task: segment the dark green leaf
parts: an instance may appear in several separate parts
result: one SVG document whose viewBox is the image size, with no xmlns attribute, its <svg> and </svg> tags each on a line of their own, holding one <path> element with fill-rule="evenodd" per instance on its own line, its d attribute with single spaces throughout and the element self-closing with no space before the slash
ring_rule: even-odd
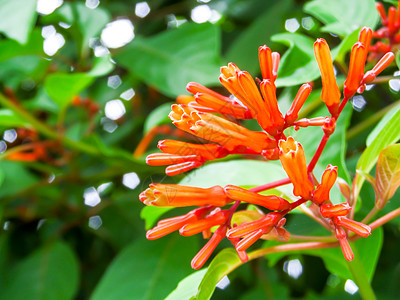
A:
<svg viewBox="0 0 400 300">
<path fill-rule="evenodd" d="M 317 63 L 314 57 L 314 53 L 313 48 L 314 40 L 304 35 L 292 33 L 283 33 L 272 36 L 272 41 L 279 42 L 289 46 L 289 48 L 282 57 L 278 71 L 278 77 L 275 84 L 279 87 L 301 84 L 318 78 L 320 75 Z"/>
<path fill-rule="evenodd" d="M 69 104 L 73 97 L 77 95 L 86 88 L 94 81 L 95 77 L 101 76 L 111 72 L 114 66 L 110 61 L 109 57 L 107 56 L 96 59 L 92 70 L 86 73 L 56 73 L 52 74 L 47 77 L 44 85 L 47 92 L 54 101 L 61 107 L 65 107 Z"/>
<path fill-rule="evenodd" d="M 216 25 L 208 24 L 195 24 L 189 23 L 181 26 L 177 29 L 168 31 L 151 38 L 143 38 L 137 37 L 116 56 L 116 60 L 148 84 L 155 87 L 168 96 L 174 97 L 186 93 L 185 88 L 187 83 L 191 81 L 195 81 L 205 85 L 213 84 L 218 82 L 219 69 L 220 63 L 219 55 L 220 43 L 219 30 Z"/>
<path fill-rule="evenodd" d="M 352 33 L 356 29 L 363 26 L 366 26 L 374 29 L 377 24 L 379 16 L 375 8 L 375 0 L 354 0 L 350 2 L 346 0 L 339 0 L 335 1 L 327 0 L 314 0 L 307 3 L 304 7 L 304 11 L 314 16 L 326 25 L 322 29 L 322 31 L 333 33 L 338 35 L 344 37 Z"/>
<path fill-rule="evenodd" d="M 233 62 L 238 66 L 244 70 L 246 70 L 251 73 L 259 73 L 258 47 L 270 42 L 269 41 L 270 37 L 281 29 L 283 21 L 289 9 L 293 4 L 291 0 L 278 1 L 280 2 L 269 1 L 271 6 L 250 25 L 242 34 L 237 37 L 228 50 L 224 60 Z"/>
<path fill-rule="evenodd" d="M 115 299 L 122 300 L 127 299 L 132 300 L 136 299 L 141 300 L 155 299 L 154 300 L 164 299 L 173 288 L 176 287 L 180 279 L 186 276 L 190 273 L 190 259 L 193 254 L 195 245 L 192 239 L 174 236 L 175 237 L 153 241 L 141 240 L 130 245 L 121 252 L 112 263 L 96 288 L 91 298 L 92 300 Z"/>
<path fill-rule="evenodd" d="M 2 170 L 5 175 L 4 181 L 2 186 L 0 190 L 0 197 L 9 196 L 19 192 L 33 185 L 38 182 L 38 178 L 26 169 L 23 165 L 18 162 L 10 161 L 6 161 L 2 160 L 0 163 L 0 170 Z"/>
<path fill-rule="evenodd" d="M 6 279 L 5 289 L 0 293 L 0 299 L 5 300 L 21 300 L 25 299 L 36 300 L 50 300 L 57 299 L 64 300 L 73 299 L 78 288 L 79 274 L 77 261 L 71 249 L 65 244 L 61 242 L 45 246 L 33 253 L 25 259 L 20 262 L 11 270 Z"/>
<path fill-rule="evenodd" d="M 34 30 L 32 33 L 28 42 L 26 45 L 22 45 L 15 41 L 11 40 L 4 40 L 0 41 L 0 63 L 16 56 L 25 55 L 43 55 L 43 38 L 41 34 L 40 30 Z"/>
<path fill-rule="evenodd" d="M 110 22 L 111 18 L 110 13 L 106 10 L 100 7 L 93 9 L 88 8 L 84 3 L 79 2 L 75 5 L 78 26 L 82 35 L 82 51 L 87 51 L 89 48 L 89 40 L 94 37 L 98 36 L 107 23 Z"/>
<path fill-rule="evenodd" d="M 37 15 L 36 10 L 36 6 L 37 0 L 15 0 L 11 1 L 7 0 L 0 0 L 0 32 L 2 32 L 10 38 L 15 40 L 22 44 L 26 44 L 29 38 L 29 36 L 34 25 Z"/>
</svg>

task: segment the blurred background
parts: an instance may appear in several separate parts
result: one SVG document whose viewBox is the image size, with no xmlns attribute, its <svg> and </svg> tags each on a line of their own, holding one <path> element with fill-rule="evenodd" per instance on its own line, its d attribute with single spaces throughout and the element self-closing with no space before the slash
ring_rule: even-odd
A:
<svg viewBox="0 0 400 300">
<path fill-rule="evenodd" d="M 225 93 L 218 83 L 219 67 L 231 61 L 254 76 L 259 76 L 257 48 L 264 44 L 286 56 L 280 66 L 281 107 L 288 107 L 300 84 L 318 78 L 314 62 L 310 64 L 312 44 L 317 37 L 325 37 L 333 49 L 345 39 L 353 40 L 358 36 L 351 33 L 362 25 L 375 26 L 378 21 L 373 1 L 354 1 L 348 9 L 348 1 L 335 1 L 333 13 L 344 17 L 342 35 L 321 31 L 324 21 L 313 16 L 310 3 L 325 1 L 193 0 L 153 0 L 149 1 L 111 0 L 5 0 L 0 2 L 0 268 L 0 299 L 165 299 L 181 280 L 192 273 L 189 262 L 205 242 L 200 237 L 184 238 L 175 234 L 156 241 L 146 241 L 145 230 L 152 227 L 161 214 L 166 217 L 179 215 L 186 210 L 145 210 L 137 195 L 152 182 L 177 183 L 185 176 L 167 177 L 163 168 L 146 166 L 145 155 L 156 151 L 157 140 L 164 138 L 185 139 L 186 135 L 171 126 L 167 116 L 177 96 L 188 93 L 184 89 L 188 82 L 195 81 Z M 218 287 L 212 299 L 359 299 L 358 287 L 350 280 L 339 274 L 331 274 L 319 256 L 292 254 L 272 260 L 260 259 L 244 265 L 230 275 L 228 281 Z M 368 92 L 368 108 L 364 96 L 353 100 L 354 114 L 347 117 L 348 136 L 347 163 L 352 176 L 369 131 L 387 111 L 396 107 L 400 82 L 393 74 L 399 68 L 393 67 L 388 74 L 391 81 Z M 385 226 L 385 238 L 379 260 L 379 250 L 371 263 L 378 265 L 372 285 L 384 299 L 393 299 L 400 279 L 400 261 L 398 253 L 399 222 Z M 305 110 L 310 113 L 320 108 L 319 90 Z M 298 217 L 294 223 L 305 228 L 313 225 Z M 372 199 L 373 191 L 365 187 L 363 196 Z M 341 52 L 343 62 L 351 44 Z M 243 176 L 242 170 L 230 170 L 238 176 Z M 380 115 L 367 122 L 378 110 Z M 368 6 L 366 11 L 357 7 Z M 347 131 L 343 128 L 343 141 Z M 227 241 L 221 248 L 230 246 Z"/>
</svg>

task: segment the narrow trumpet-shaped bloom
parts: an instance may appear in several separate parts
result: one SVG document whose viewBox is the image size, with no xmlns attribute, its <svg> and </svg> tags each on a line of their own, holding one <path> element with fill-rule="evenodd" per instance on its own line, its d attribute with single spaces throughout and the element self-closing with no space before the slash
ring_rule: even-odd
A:
<svg viewBox="0 0 400 300">
<path fill-rule="evenodd" d="M 347 261 L 351 261 L 354 259 L 354 255 L 349 243 L 347 239 L 347 235 L 343 228 L 336 226 L 335 233 L 336 237 L 338 240 L 344 256 Z"/>
<path fill-rule="evenodd" d="M 368 237 L 371 233 L 371 228 L 367 225 L 364 224 L 345 217 L 336 217 L 334 221 L 334 223 L 338 225 L 348 229 L 359 235 L 363 237 Z"/>
<path fill-rule="evenodd" d="M 317 62 L 320 70 L 322 82 L 322 92 L 321 97 L 322 101 L 326 104 L 329 110 L 332 115 L 337 115 L 341 96 L 340 91 L 338 87 L 334 73 L 332 60 L 331 56 L 330 49 L 327 43 L 324 39 L 318 39 L 314 44 L 314 51 Z"/>
<path fill-rule="evenodd" d="M 175 184 L 165 184 L 155 183 L 149 185 L 149 188 L 144 191 L 139 195 L 139 199 L 146 205 L 161 206 L 172 206 L 176 207 L 195 206 L 202 206 L 206 205 L 223 206 L 232 201 L 228 198 L 227 198 L 222 187 L 216 186 L 209 188 L 202 188 L 186 186 Z"/>
<path fill-rule="evenodd" d="M 278 69 L 280 60 L 280 54 L 277 52 L 272 52 L 271 57 L 272 55 L 272 72 L 274 80 L 277 78 Z"/>
<path fill-rule="evenodd" d="M 263 118 L 265 126 L 265 130 L 273 136 L 275 136 L 281 132 L 283 128 L 285 121 L 279 109 L 276 96 L 276 88 L 271 80 L 265 79 L 260 84 L 260 89 L 265 100 L 265 106 L 269 114 L 269 118 L 265 120 Z"/>
<path fill-rule="evenodd" d="M 335 205 L 329 204 L 322 204 L 320 207 L 320 211 L 322 216 L 326 218 L 330 218 L 340 216 L 345 216 L 350 212 L 351 208 L 349 204 L 347 203 L 342 203 L 340 204 Z"/>
<path fill-rule="evenodd" d="M 307 83 L 302 85 L 298 91 L 292 104 L 285 117 L 286 124 L 290 125 L 294 123 L 297 120 L 299 111 L 304 104 L 307 98 L 310 94 L 312 90 L 312 88 L 311 84 Z"/>
<path fill-rule="evenodd" d="M 304 151 L 301 145 L 297 142 L 291 137 L 288 137 L 286 141 L 284 140 L 279 140 L 279 147 L 280 151 L 279 156 L 281 162 L 284 169 L 288 175 L 294 187 L 293 191 L 294 195 L 309 199 L 314 186 L 308 178 L 306 161 Z"/>
<path fill-rule="evenodd" d="M 272 60 L 271 49 L 265 45 L 259 47 L 259 61 L 262 75 L 263 79 L 266 79 L 274 81 L 273 69 Z"/>
<path fill-rule="evenodd" d="M 394 55 L 392 52 L 388 52 L 383 56 L 373 68 L 373 69 L 365 73 L 365 74 L 363 78 L 363 83 L 367 84 L 374 80 L 376 77 L 378 75 L 388 66 L 391 64 L 394 59 Z"/>
<path fill-rule="evenodd" d="M 220 117 L 211 114 L 200 112 L 190 112 L 188 115 L 185 110 L 177 105 L 173 105 L 173 110 L 169 116 L 175 125 L 179 128 L 195 135 L 201 138 L 210 140 L 219 144 L 230 151 L 232 151 L 237 147 L 245 145 L 258 153 L 265 149 L 271 149 L 276 147 L 276 142 L 263 132 L 257 132 L 251 131 L 237 124 Z"/>
<path fill-rule="evenodd" d="M 207 243 L 197 254 L 192 260 L 191 265 L 193 269 L 200 269 L 208 259 L 217 246 L 220 242 L 225 236 L 226 235 L 227 227 L 225 226 L 219 226 L 211 238 Z"/>
<path fill-rule="evenodd" d="M 284 210 L 290 208 L 290 203 L 284 199 L 280 197 L 273 195 L 261 195 L 239 187 L 230 185 L 224 187 L 227 196 L 232 199 L 254 204 L 262 206 L 267 208 L 271 210 Z"/>
<path fill-rule="evenodd" d="M 353 47 L 351 53 L 350 60 L 349 71 L 348 75 L 344 84 L 344 96 L 348 99 L 352 97 L 356 92 L 360 85 L 363 78 L 366 58 L 367 58 L 368 50 L 364 44 L 358 41 Z"/>
<path fill-rule="evenodd" d="M 263 217 L 258 220 L 248 223 L 244 223 L 236 227 L 232 228 L 228 231 L 227 236 L 229 239 L 234 238 L 238 238 L 246 236 L 257 231 L 262 230 L 262 234 L 267 234 L 277 223 L 281 218 L 281 214 L 277 213 L 269 213 Z"/>
<path fill-rule="evenodd" d="M 233 100 L 228 97 L 219 94 L 197 83 L 191 82 L 187 85 L 187 90 L 193 94 L 196 102 L 199 106 L 195 106 L 201 111 L 214 110 L 212 111 L 224 114 L 229 114 L 237 118 L 242 119 L 247 119 L 252 118 L 250 111 L 245 107 L 241 105 L 236 101 Z M 193 103 L 188 105 L 193 106 Z"/>
<path fill-rule="evenodd" d="M 209 212 L 212 208 L 212 206 L 206 206 L 191 211 L 185 215 L 180 216 L 162 220 L 157 223 L 157 226 L 152 229 L 147 231 L 146 235 L 147 239 L 151 240 L 160 238 L 174 231 L 178 230 L 188 223 L 193 222 L 201 218 Z"/>
<path fill-rule="evenodd" d="M 171 140 L 163 140 L 159 142 L 158 146 L 164 153 L 156 153 L 148 155 L 146 159 L 147 164 L 155 166 L 170 165 L 166 169 L 166 174 L 170 176 L 179 174 L 201 166 L 207 161 L 223 157 L 229 154 L 227 150 L 219 145 L 215 144 L 194 144 Z"/>
<path fill-rule="evenodd" d="M 224 148 L 217 144 L 196 144 L 173 140 L 162 140 L 158 142 L 158 147 L 162 152 L 171 154 L 175 154 L 184 156 L 189 155 L 194 155 L 206 160 L 211 160 L 223 157 L 227 155 L 228 151 Z"/>
<path fill-rule="evenodd" d="M 219 225 L 223 225 L 227 220 L 229 216 L 229 212 L 227 211 L 223 211 L 222 212 L 220 208 L 217 208 L 215 212 L 210 213 L 210 215 L 209 215 L 203 219 L 201 219 L 196 221 L 190 222 L 182 227 L 181 229 L 180 227 L 179 233 L 184 236 L 191 236 L 195 234 L 199 233 L 211 228 L 211 227 Z"/>
<path fill-rule="evenodd" d="M 322 178 L 321 182 L 317 187 L 313 193 L 313 201 L 316 203 L 321 204 L 324 202 L 329 200 L 329 194 L 331 189 L 335 183 L 337 178 L 337 168 L 336 166 L 328 165 L 322 176 Z"/>
</svg>

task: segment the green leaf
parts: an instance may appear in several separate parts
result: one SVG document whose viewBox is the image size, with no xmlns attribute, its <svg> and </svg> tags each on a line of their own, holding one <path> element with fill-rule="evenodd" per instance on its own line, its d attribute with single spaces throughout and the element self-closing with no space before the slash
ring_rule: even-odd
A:
<svg viewBox="0 0 400 300">
<path fill-rule="evenodd" d="M 176 289 L 169 294 L 167 298 L 164 299 L 167 300 L 175 300 L 190 299 L 190 297 L 195 296 L 197 292 L 198 288 L 199 285 L 207 271 L 207 269 L 203 269 L 193 273 L 187 277 L 180 281 Z"/>
<path fill-rule="evenodd" d="M 22 119 L 11 110 L 7 109 L 0 109 L 0 126 L 3 127 L 27 127 L 30 125 Z"/>
<path fill-rule="evenodd" d="M 393 196 L 397 189 L 400 185 L 400 144 L 396 144 L 388 147 L 383 150 L 380 154 L 378 158 L 376 170 L 376 183 L 378 192 L 381 200 L 385 202 Z"/>
<path fill-rule="evenodd" d="M 146 119 L 145 123 L 144 124 L 144 133 L 146 133 L 156 126 L 167 123 L 170 123 L 171 121 L 168 116 L 168 115 L 171 110 L 171 105 L 174 103 L 168 102 L 170 103 L 165 103 L 161 105 L 152 111 Z"/>
<path fill-rule="evenodd" d="M 198 288 L 198 291 L 196 295 L 190 298 L 190 300 L 206 300 L 210 299 L 214 291 L 217 284 L 223 277 L 227 275 L 235 269 L 242 264 L 235 250 L 231 248 L 221 251 L 212 261 L 209 266 L 205 275 Z"/>
<path fill-rule="evenodd" d="M 397 67 L 400 69 L 400 52 L 396 52 L 395 59 Z"/>
<path fill-rule="evenodd" d="M 237 37 L 229 48 L 227 52 L 224 60 L 233 62 L 242 69 L 252 73 L 259 73 L 259 63 L 257 53 L 258 47 L 269 42 L 270 37 L 275 33 L 280 31 L 282 25 L 282 21 L 285 17 L 289 10 L 293 5 L 292 0 L 286 0 L 278 2 L 270 1 L 270 7 L 247 28 L 242 34 Z"/>
<path fill-rule="evenodd" d="M 306 36 L 294 33 L 282 33 L 271 36 L 271 40 L 277 42 L 287 45 L 289 48 L 282 57 L 278 71 L 278 76 L 276 82 L 276 86 L 278 87 L 295 85 L 311 81 L 319 77 L 320 75 L 317 63 L 314 57 L 314 52 L 313 48 L 314 40 Z"/>
<path fill-rule="evenodd" d="M 141 211 L 140 217 L 145 220 L 145 224 L 146 230 L 152 228 L 161 215 L 173 209 L 175 207 L 163 207 L 149 206 L 145 206 Z"/>
<path fill-rule="evenodd" d="M 37 183 L 39 179 L 26 169 L 21 163 L 13 161 L 8 161 L 0 160 L 0 169 L 5 175 L 4 181 L 2 186 L 0 189 L 0 197 L 8 196 L 13 195 L 24 190 Z"/>
<path fill-rule="evenodd" d="M 50 74 L 52 75 L 47 76 L 44 86 L 47 92 L 52 99 L 57 103 L 59 107 L 64 107 L 68 106 L 73 97 L 77 95 L 86 88 L 94 81 L 95 77 L 102 76 L 112 71 L 114 65 L 110 61 L 109 56 L 105 56 L 96 59 L 93 66 L 92 70 L 86 73 L 61 73 L 61 72 Z"/>
<path fill-rule="evenodd" d="M 0 41 L 0 63 L 16 56 L 25 55 L 44 55 L 43 48 L 43 38 L 41 34 L 40 30 L 34 30 L 32 33 L 28 42 L 26 45 L 22 45 L 17 42 L 13 40 L 4 40 Z"/>
<path fill-rule="evenodd" d="M 218 162 L 207 165 L 197 169 L 185 177 L 179 184 L 205 188 L 217 185 L 224 186 L 230 184 L 240 186 L 253 186 L 260 185 L 288 177 L 281 166 L 272 162 L 259 161 L 253 160 L 233 160 L 226 162 Z M 287 185 L 276 188 L 281 192 L 291 198 L 292 192 L 292 185 Z"/>
<path fill-rule="evenodd" d="M 0 299 L 9 300 L 21 300 L 29 298 L 31 300 L 48 300 L 57 299 L 64 300 L 73 299 L 78 289 L 79 273 L 77 260 L 71 249 L 64 242 L 57 242 L 50 245 L 44 246 L 17 264 L 9 273 L 6 279 L 6 284 L 0 295 Z"/>
<path fill-rule="evenodd" d="M 107 23 L 109 23 L 111 19 L 110 13 L 100 7 L 93 9 L 88 8 L 84 3 L 80 2 L 75 4 L 76 13 L 78 26 L 82 35 L 82 51 L 88 51 L 89 47 L 89 40 L 94 37 L 98 36 Z"/>
<path fill-rule="evenodd" d="M 314 0 L 307 3 L 304 7 L 304 11 L 314 16 L 326 25 L 321 30 L 325 32 L 329 32 L 344 37 L 352 33 L 357 28 L 364 26 L 374 29 L 378 22 L 379 16 L 375 8 L 375 0 L 354 0 L 350 2 L 346 0 L 338 0 L 334 1 L 328 0 Z"/>
<path fill-rule="evenodd" d="M 392 144 L 396 142 L 400 139 L 400 110 L 398 110 L 382 128 L 377 134 L 375 138 L 362 154 L 357 164 L 356 168 L 366 173 L 369 173 L 377 161 L 380 153 L 383 149 Z M 357 176 L 355 187 L 355 195 L 358 196 L 359 191 L 360 191 L 365 179 L 360 176 Z"/>
<path fill-rule="evenodd" d="M 166 95 L 173 97 L 187 93 L 185 89 L 187 83 L 191 81 L 195 81 L 205 85 L 213 84 L 218 82 L 220 61 L 219 57 L 220 45 L 220 35 L 219 28 L 215 25 L 209 23 L 201 24 L 188 23 L 181 26 L 177 29 L 167 31 L 151 38 L 145 38 L 137 37 L 116 56 L 116 61 L 140 78 L 149 85 L 158 89 Z"/>
<path fill-rule="evenodd" d="M 387 112 L 384 116 L 369 134 L 367 138 L 366 143 L 367 147 L 375 140 L 382 130 L 387 123 L 392 122 L 391 120 L 396 114 L 400 109 L 400 105 L 396 105 L 396 106 L 392 108 L 389 112 Z"/>
<path fill-rule="evenodd" d="M 195 246 L 193 239 L 175 236 L 154 241 L 141 240 L 132 244 L 124 249 L 115 259 L 108 268 L 106 272 L 96 288 L 91 298 L 93 300 L 100 300 L 104 299 L 111 300 L 115 299 L 122 300 L 126 299 L 133 300 L 148 300 L 153 299 L 155 300 L 164 299 L 172 289 L 176 286 L 180 279 L 190 274 L 190 260 L 193 254 Z"/>
<path fill-rule="evenodd" d="M 7 0 L 0 0 L 0 32 L 2 32 L 11 39 L 17 40 L 20 44 L 26 44 L 28 40 L 36 19 L 37 14 L 36 11 L 36 6 L 37 0 L 15 0 L 11 1 Z"/>
</svg>

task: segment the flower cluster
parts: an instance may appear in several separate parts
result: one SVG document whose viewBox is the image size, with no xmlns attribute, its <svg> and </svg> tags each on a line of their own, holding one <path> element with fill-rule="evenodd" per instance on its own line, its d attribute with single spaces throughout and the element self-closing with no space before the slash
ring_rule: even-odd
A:
<svg viewBox="0 0 400 300">
<path fill-rule="evenodd" d="M 329 47 L 325 39 L 318 39 L 314 45 L 315 56 L 321 73 L 322 85 L 321 98 L 330 112 L 330 116 L 298 120 L 299 112 L 312 90 L 311 84 L 307 83 L 301 86 L 290 108 L 284 116 L 278 108 L 275 83 L 280 55 L 266 46 L 259 47 L 259 59 L 261 68 L 262 80 L 254 80 L 248 72 L 240 70 L 237 66 L 231 63 L 221 68 L 220 83 L 231 93 L 230 97 L 221 95 L 197 83 L 189 83 L 186 88 L 193 96 L 188 104 L 174 104 L 169 116 L 175 126 L 199 139 L 203 143 L 191 143 L 169 140 L 160 141 L 158 146 L 162 153 L 151 154 L 146 158 L 149 165 L 167 165 L 166 171 L 167 175 L 176 175 L 198 167 L 208 161 L 224 157 L 231 154 L 257 154 L 268 160 L 279 160 L 288 178 L 250 189 L 246 189 L 232 185 L 202 188 L 170 184 L 153 183 L 140 194 L 140 199 L 145 205 L 182 207 L 195 206 L 199 207 L 184 215 L 159 221 L 157 226 L 147 232 L 147 239 L 157 239 L 179 229 L 180 235 L 189 236 L 200 233 L 209 240 L 192 261 L 192 267 L 198 269 L 205 263 L 221 240 L 227 237 L 234 246 L 241 260 L 245 262 L 248 258 L 245 251 L 260 238 L 286 241 L 290 239 L 290 234 L 284 228 L 286 214 L 307 201 L 311 201 L 311 207 L 318 212 L 318 218 L 325 223 L 338 240 L 347 260 L 353 260 L 353 254 L 348 241 L 348 230 L 363 237 L 370 235 L 371 231 L 370 227 L 347 217 L 351 208 L 348 202 L 332 205 L 329 194 L 337 179 L 337 168 L 328 164 L 319 184 L 313 173 L 314 168 L 330 136 L 334 132 L 336 122 L 345 104 L 357 91 L 362 92 L 365 84 L 371 82 L 393 59 L 393 54 L 389 54 L 372 69 L 364 74 L 364 69 L 372 33 L 371 29 L 365 27 L 360 31 L 359 41 L 354 46 L 351 53 L 349 73 L 344 85 L 343 100 L 335 76 Z M 320 126 L 325 134 L 311 161 L 307 164 L 303 146 L 292 137 L 285 135 L 284 131 L 290 127 L 299 127 Z M 293 193 L 297 198 L 291 202 L 275 195 L 262 195 L 258 192 L 289 183 L 293 184 Z M 235 212 L 242 203 L 253 204 L 265 208 L 270 212 L 254 211 L 245 218 L 237 218 L 243 211 Z M 252 131 L 240 125 L 240 119 L 256 119 L 263 131 Z"/>
<path fill-rule="evenodd" d="M 393 50 L 396 45 L 400 44 L 400 16 L 399 9 L 394 6 L 390 6 L 387 13 L 386 12 L 383 4 L 379 2 L 376 3 L 376 8 L 380 16 L 382 27 L 372 33 L 372 37 L 380 40 L 375 45 L 371 45 L 369 49 L 370 53 L 370 61 L 380 57 L 385 54 Z M 399 2 L 399 8 L 400 6 L 400 0 Z"/>
</svg>

